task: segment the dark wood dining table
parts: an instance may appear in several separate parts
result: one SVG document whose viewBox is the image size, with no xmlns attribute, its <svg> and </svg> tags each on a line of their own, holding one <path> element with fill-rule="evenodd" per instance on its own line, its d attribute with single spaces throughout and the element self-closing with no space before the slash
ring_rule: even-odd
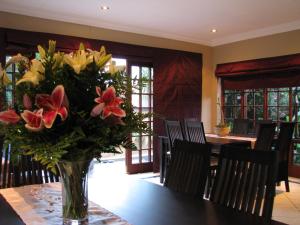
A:
<svg viewBox="0 0 300 225">
<path fill-rule="evenodd" d="M 173 191 L 168 188 L 142 180 L 131 179 L 122 181 L 116 181 L 112 179 L 112 180 L 102 184 L 99 192 L 92 196 L 93 201 L 124 219 L 133 225 L 251 225 L 280 225 L 285 223 L 274 221 L 264 221 L 263 219 L 249 215 L 244 214 L 222 206 L 217 205 L 207 200 L 181 194 Z M 121 189 L 121 195 L 115 194 L 112 193 L 116 190 Z"/>
<path fill-rule="evenodd" d="M 128 178 L 124 179 L 117 177 L 111 177 L 111 179 L 105 180 L 97 179 L 89 183 L 89 199 L 94 203 L 102 207 L 126 221 L 130 224 L 135 225 L 283 225 L 284 223 L 273 221 L 265 221 L 261 218 L 255 217 L 251 215 L 244 214 L 222 206 L 217 205 L 209 201 L 203 199 L 181 194 L 173 191 L 165 187 L 139 179 Z M 8 202 L 2 200 L 0 210 L 0 223 L 7 225 L 24 225 L 16 213 L 12 212 Z"/>
<path fill-rule="evenodd" d="M 237 136 L 225 136 L 221 137 L 217 135 L 213 134 L 206 134 L 206 141 L 211 144 L 213 148 L 221 148 L 221 146 L 229 144 L 236 144 L 240 146 L 244 145 L 245 146 L 253 148 L 256 138 L 247 137 Z"/>
</svg>

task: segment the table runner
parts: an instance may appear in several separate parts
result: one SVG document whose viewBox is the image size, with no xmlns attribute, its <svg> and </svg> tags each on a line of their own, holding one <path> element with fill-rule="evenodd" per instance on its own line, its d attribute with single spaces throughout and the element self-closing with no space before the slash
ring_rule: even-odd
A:
<svg viewBox="0 0 300 225">
<path fill-rule="evenodd" d="M 31 185 L 15 188 L 1 189 L 0 192 L 7 201 L 15 211 L 27 225 L 53 225 L 62 224 L 62 210 L 61 191 L 61 187 L 60 183 L 50 183 L 52 184 L 35 185 Z M 105 209 L 89 201 L 89 224 L 94 225 L 99 225 L 103 224 L 108 225 L 129 225 L 129 223 Z"/>
</svg>

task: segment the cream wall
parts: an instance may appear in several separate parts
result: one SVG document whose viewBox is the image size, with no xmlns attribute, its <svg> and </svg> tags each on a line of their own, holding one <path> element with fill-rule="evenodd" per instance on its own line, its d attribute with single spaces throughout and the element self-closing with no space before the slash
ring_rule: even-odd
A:
<svg viewBox="0 0 300 225">
<path fill-rule="evenodd" d="M 0 27 L 23 30 L 44 32 L 68 35 L 90 38 L 95 39 L 106 40 L 125 43 L 139 45 L 154 47 L 173 49 L 195 52 L 203 54 L 203 68 L 202 109 L 202 120 L 207 131 L 210 131 L 216 120 L 215 104 L 216 100 L 216 81 L 213 74 L 213 49 L 210 47 L 202 45 L 156 37 L 124 32 L 117 31 L 70 23 L 56 21 L 37 18 L 26 16 L 0 12 Z"/>
<path fill-rule="evenodd" d="M 252 39 L 246 40 L 224 45 L 218 46 L 213 48 L 214 61 L 214 65 L 222 63 L 238 61 L 276 56 L 292 54 L 296 53 L 300 53 L 300 30 L 295 30 L 297 31 L 292 31 L 273 35 Z"/>
</svg>

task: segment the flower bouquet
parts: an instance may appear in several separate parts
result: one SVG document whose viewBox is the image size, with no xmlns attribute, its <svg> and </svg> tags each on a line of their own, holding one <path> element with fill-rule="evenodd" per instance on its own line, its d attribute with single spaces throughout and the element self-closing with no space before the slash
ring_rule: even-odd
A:
<svg viewBox="0 0 300 225">
<path fill-rule="evenodd" d="M 128 149 L 136 148 L 129 137 L 132 132 L 150 132 L 149 128 L 143 120 L 150 115 L 135 112 L 131 104 L 130 95 L 133 87 L 130 79 L 123 70 L 116 70 L 112 65 L 108 66 L 112 56 L 106 53 L 104 46 L 98 51 L 86 49 L 82 43 L 78 50 L 69 54 L 55 51 L 56 41 L 49 41 L 48 49 L 38 45 L 39 58 L 30 60 L 19 54 L 11 58 L 7 63 L 4 68 L 0 67 L 0 86 L 2 93 L 11 82 L 4 70 L 12 63 L 17 64 L 19 70 L 16 74 L 15 99 L 13 106 L 4 111 L 0 112 L 0 122 L 2 122 L 5 135 L 5 145 L 11 144 L 15 155 L 24 154 L 31 155 L 36 160 L 45 165 L 55 173 L 57 165 L 60 170 L 62 180 L 64 185 L 77 186 L 73 183 L 82 183 L 74 189 L 70 187 L 64 189 L 66 197 L 72 198 L 85 190 L 84 185 L 89 163 L 94 158 L 100 159 L 103 152 L 118 153 L 122 151 L 121 147 Z M 87 205 L 80 206 L 80 201 L 85 198 L 83 192 L 81 197 L 77 197 L 78 201 L 71 199 L 72 203 L 65 200 L 63 215 L 74 219 L 81 219 L 85 217 Z M 72 170 L 72 164 L 79 162 Z"/>
</svg>

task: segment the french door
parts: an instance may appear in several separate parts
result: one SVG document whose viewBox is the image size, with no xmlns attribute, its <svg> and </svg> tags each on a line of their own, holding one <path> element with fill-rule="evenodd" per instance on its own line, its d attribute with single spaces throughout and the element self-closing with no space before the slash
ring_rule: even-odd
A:
<svg viewBox="0 0 300 225">
<path fill-rule="evenodd" d="M 152 65 L 148 63 L 134 62 L 127 60 L 127 70 L 132 82 L 132 88 L 131 101 L 135 111 L 144 113 L 153 112 L 153 69 Z M 132 139 L 133 143 L 137 146 L 137 150 L 130 151 L 126 151 L 126 169 L 129 174 L 133 173 L 148 172 L 153 171 L 153 137 L 151 134 L 143 133 L 132 133 Z M 149 126 L 153 128 L 153 118 L 154 117 L 150 116 L 144 120 Z M 146 81 L 142 86 L 141 81 L 146 78 Z"/>
</svg>

